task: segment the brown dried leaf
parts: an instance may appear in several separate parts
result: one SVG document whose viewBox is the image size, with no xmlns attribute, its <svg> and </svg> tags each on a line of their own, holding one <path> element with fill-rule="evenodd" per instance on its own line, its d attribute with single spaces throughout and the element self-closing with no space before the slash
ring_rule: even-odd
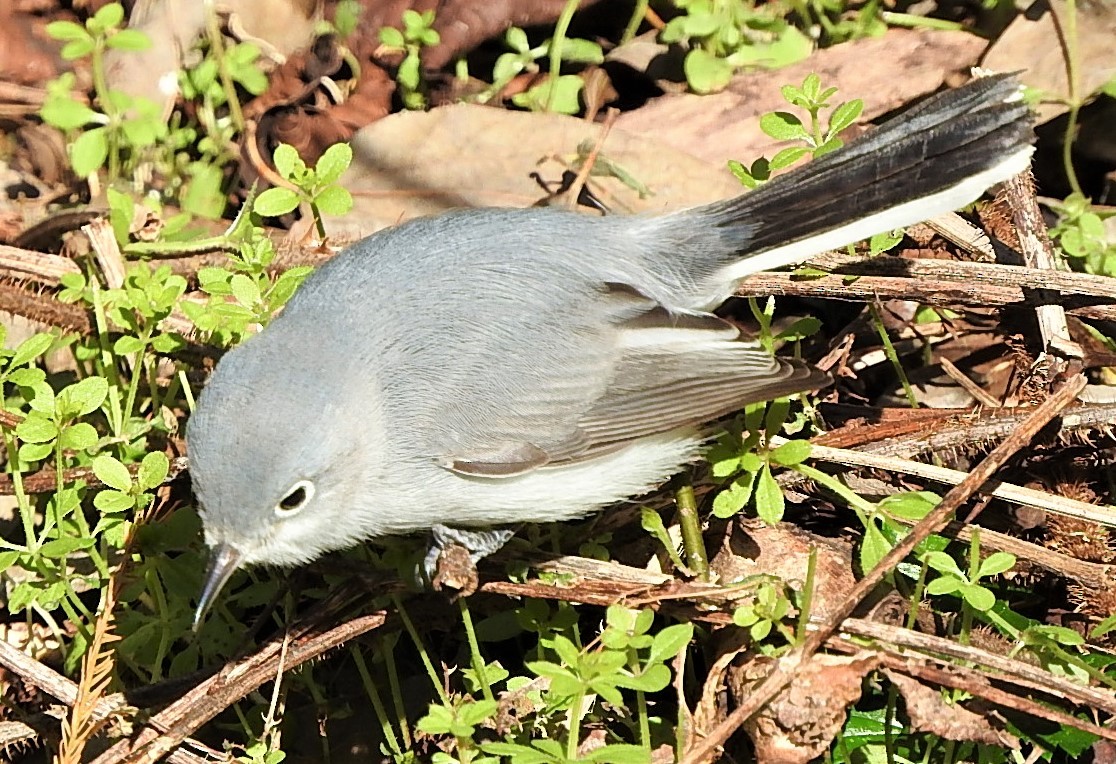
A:
<svg viewBox="0 0 1116 764">
<path fill-rule="evenodd" d="M 744 725 L 755 746 L 757 763 L 804 764 L 824 754 L 845 723 L 847 707 L 860 700 L 863 676 L 879 667 L 879 658 L 873 654 L 865 652 L 855 656 L 816 655 L 798 673 L 793 683 L 782 691 L 773 701 Z M 739 703 L 748 697 L 754 680 L 767 673 L 766 667 L 758 672 L 747 670 L 759 667 L 754 663 L 736 670 L 739 677 L 730 688 Z"/>
<path fill-rule="evenodd" d="M 396 113 L 362 129 L 353 137 L 354 162 L 340 182 L 354 195 L 355 205 L 350 214 L 332 222 L 332 230 L 356 239 L 407 219 L 462 207 L 496 206 L 528 207 L 548 195 L 533 174 L 550 183 L 559 180 L 567 165 L 548 157 L 569 161 L 583 142 L 594 143 L 602 127 L 559 114 L 513 112 L 467 104 L 461 104 L 429 111 Z M 603 145 L 601 156 L 619 166 L 650 189 L 654 195 L 641 200 L 638 193 L 612 177 L 591 177 L 588 186 L 614 212 L 658 212 L 706 202 L 740 193 L 741 187 L 728 171 L 652 141 L 614 128 Z"/>
<path fill-rule="evenodd" d="M 866 38 L 818 51 L 803 61 L 773 73 L 765 70 L 737 75 L 725 91 L 711 95 L 677 94 L 664 96 L 619 117 L 616 126 L 636 135 L 647 135 L 722 167 L 729 158 L 750 162 L 765 153 L 770 157 L 780 144 L 759 130 L 759 116 L 766 112 L 788 108 L 779 90 L 783 84 L 800 84 L 809 72 L 817 72 L 825 86 L 838 86 L 837 101 L 861 97 L 865 104 L 861 122 L 872 119 L 939 88 L 951 73 L 963 71 L 976 62 L 986 43 L 969 33 L 892 28 L 881 37 Z M 886 66 L 864 65 L 873 61 L 888 61 Z"/>
<path fill-rule="evenodd" d="M 1020 79 L 1027 85 L 1044 92 L 1044 99 L 1036 107 L 1041 123 L 1067 111 L 1070 100 L 1065 62 L 1064 23 L 1068 10 L 1066 0 L 1037 0 L 1025 12 L 1018 15 L 989 49 L 982 62 L 982 66 L 999 72 L 1020 72 Z M 1077 91 L 1079 95 L 1093 92 L 1116 76 L 1116 57 L 1112 56 L 1113 41 L 1116 37 L 1116 9 L 1109 3 L 1096 2 L 1077 4 L 1077 35 L 1074 45 L 1078 76 Z"/>
<path fill-rule="evenodd" d="M 1020 740 L 1008 732 L 993 728 L 988 718 L 955 704 L 950 704 L 945 701 L 939 689 L 928 686 L 911 677 L 889 669 L 883 671 L 903 696 L 912 728 L 917 731 L 927 732 L 955 741 L 968 741 L 1018 749 Z"/>
<path fill-rule="evenodd" d="M 719 547 L 709 564 L 721 582 L 726 584 L 759 574 L 774 576 L 801 590 L 806 574 L 810 550 L 817 549 L 817 563 L 815 573 L 812 615 L 827 617 L 829 607 L 839 602 L 856 582 L 852 572 L 851 551 L 837 541 L 816 536 L 785 522 L 770 525 L 760 520 L 751 519 L 727 524 Z"/>
</svg>

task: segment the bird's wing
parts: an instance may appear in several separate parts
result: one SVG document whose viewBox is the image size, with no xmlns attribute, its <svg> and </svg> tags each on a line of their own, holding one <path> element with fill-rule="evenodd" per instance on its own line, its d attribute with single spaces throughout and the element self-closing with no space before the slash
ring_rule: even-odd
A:
<svg viewBox="0 0 1116 764">
<path fill-rule="evenodd" d="M 825 386 L 830 377 L 802 362 L 775 358 L 756 343 L 743 341 L 737 328 L 712 314 L 672 312 L 624 286 L 611 285 L 601 299 L 608 301 L 606 314 L 614 317 L 606 332 L 592 341 L 595 350 L 579 353 L 569 366 L 540 377 L 538 386 L 522 388 L 521 400 L 507 400 L 505 414 L 470 445 L 440 460 L 444 467 L 464 475 L 495 478 L 519 475 L 539 467 L 582 460 L 616 448 L 635 439 L 706 422 L 755 402 Z M 594 371 L 581 370 L 576 360 L 590 360 Z M 514 422 L 532 422 L 516 434 Z M 593 386 L 589 374 L 604 382 Z M 526 419 L 515 414 L 524 411 L 531 412 Z"/>
</svg>

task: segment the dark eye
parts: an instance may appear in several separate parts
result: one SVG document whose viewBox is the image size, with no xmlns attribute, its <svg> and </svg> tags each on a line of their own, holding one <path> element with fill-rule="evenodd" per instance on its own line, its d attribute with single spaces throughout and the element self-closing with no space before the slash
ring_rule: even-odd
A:
<svg viewBox="0 0 1116 764">
<path fill-rule="evenodd" d="M 275 508 L 275 513 L 282 517 L 294 515 L 306 505 L 314 495 L 315 489 L 314 484 L 307 480 L 300 480 L 294 484 L 284 497 L 279 501 Z"/>
</svg>

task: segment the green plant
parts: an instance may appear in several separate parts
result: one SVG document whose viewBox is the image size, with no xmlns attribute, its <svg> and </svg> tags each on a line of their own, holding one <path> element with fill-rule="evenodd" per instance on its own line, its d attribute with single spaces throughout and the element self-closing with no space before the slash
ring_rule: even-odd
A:
<svg viewBox="0 0 1116 764">
<path fill-rule="evenodd" d="M 785 591 L 782 581 L 769 581 L 760 582 L 750 603 L 737 607 L 732 614 L 733 622 L 736 626 L 748 629 L 751 640 L 758 644 L 767 639 L 774 630 L 789 643 L 794 643 L 794 634 L 784 622 L 791 613 L 792 602 Z M 770 645 L 760 645 L 760 650 L 767 653 L 771 650 Z"/>
<path fill-rule="evenodd" d="M 558 50 L 560 61 L 581 64 L 598 64 L 604 61 L 602 49 L 596 42 L 575 38 L 562 39 L 560 48 L 555 48 L 555 38 L 548 39 L 532 48 L 525 31 L 513 26 L 505 34 L 505 43 L 511 51 L 498 56 L 493 69 L 493 83 L 475 99 L 483 103 L 489 101 L 499 93 L 516 77 L 523 73 L 536 73 L 540 71 L 539 61 L 550 58 L 554 50 Z M 550 74 L 539 83 L 511 98 L 515 105 L 535 111 L 550 110 L 566 114 L 574 114 L 581 110 L 580 97 L 585 81 L 577 75 L 562 75 L 553 69 Z"/>
<path fill-rule="evenodd" d="M 224 166 L 238 158 L 239 147 L 236 142 L 244 129 L 244 119 L 240 115 L 236 85 L 251 95 L 259 95 L 266 90 L 269 82 L 260 65 L 261 50 L 254 43 L 242 42 L 229 46 L 209 44 L 204 47 L 205 55 L 194 67 L 179 71 L 179 85 L 183 98 L 193 104 L 198 126 L 182 122 L 181 115 L 176 114 L 171 123 L 168 149 L 175 157 L 163 171 L 172 181 L 171 190 L 175 192 L 186 212 L 209 218 L 219 218 L 227 206 L 223 188 L 225 177 Z"/>
<path fill-rule="evenodd" d="M 352 208 L 353 202 L 351 194 L 336 182 L 352 161 L 352 150 L 348 145 L 339 143 L 328 148 L 319 159 L 314 168 L 309 168 L 291 145 L 281 144 L 276 148 L 273 157 L 276 168 L 282 177 L 290 183 L 292 187 L 275 187 L 260 193 L 255 202 L 254 211 L 260 215 L 270 217 L 283 215 L 293 211 L 302 201 L 309 205 L 319 236 L 324 240 L 326 236 L 322 214 L 343 215 Z"/>
<path fill-rule="evenodd" d="M 782 519 L 785 503 L 782 491 L 773 474 L 773 467 L 799 468 L 809 455 L 811 446 L 807 440 L 790 440 L 775 446 L 772 440 L 782 429 L 790 412 L 790 401 L 784 398 L 765 404 L 754 404 L 746 408 L 741 429 L 739 419 L 718 440 L 707 455 L 714 477 L 729 480 L 714 499 L 713 512 L 718 517 L 724 518 L 732 516 L 754 501 L 757 515 L 771 524 Z"/>
<path fill-rule="evenodd" d="M 747 66 L 778 68 L 803 59 L 813 50 L 813 42 L 785 18 L 783 9 L 777 4 L 756 5 L 748 0 L 673 0 L 682 14 L 668 22 L 659 37 L 664 43 L 684 43 L 690 47 L 683 64 L 686 80 L 696 93 L 716 92 L 726 87 L 737 69 Z"/>
<path fill-rule="evenodd" d="M 72 94 L 75 76 L 67 72 L 48 84 L 46 99 L 40 113 L 44 121 L 76 137 L 67 145 L 74 173 L 83 178 L 107 165 L 110 182 L 115 182 L 126 170 L 137 166 L 144 151 L 166 136 L 167 130 L 158 105 L 147 99 L 135 98 L 109 88 L 105 75 L 104 55 L 107 50 L 143 50 L 151 46 L 150 40 L 139 31 L 120 28 L 125 14 L 120 3 L 111 3 L 102 7 L 82 25 L 67 21 L 57 21 L 47 25 L 47 33 L 56 40 L 63 41 L 62 57 L 67 60 L 90 58 L 97 109 L 91 108 Z"/>
<path fill-rule="evenodd" d="M 380 29 L 380 40 L 388 50 L 403 53 L 403 58 L 398 66 L 396 77 L 404 106 L 409 109 L 422 109 L 426 107 L 425 85 L 421 69 L 421 52 L 424 47 L 431 47 L 440 43 L 440 36 L 432 27 L 435 16 L 433 9 L 420 13 L 411 9 L 403 10 L 402 18 L 403 30 L 385 26 Z"/>
<path fill-rule="evenodd" d="M 762 114 L 759 125 L 765 134 L 780 141 L 791 141 L 802 144 L 781 149 L 771 160 L 761 156 L 748 167 L 737 161 L 730 161 L 729 168 L 745 187 L 753 188 L 770 178 L 772 173 L 790 166 L 806 156 L 816 158 L 839 148 L 844 144 L 838 134 L 856 121 L 863 109 L 863 101 L 856 99 L 831 106 L 828 102 L 838 90 L 833 87 L 822 89 L 819 75 L 809 74 L 800 87 L 784 85 L 781 92 L 785 101 L 806 112 L 806 121 L 793 113 L 780 111 Z M 821 115 L 824 110 L 829 111 L 827 120 L 823 122 Z"/>
<path fill-rule="evenodd" d="M 1053 208 L 1059 215 L 1057 224 L 1050 229 L 1050 234 L 1072 265 L 1088 273 L 1111 276 L 1116 276 L 1116 245 L 1106 230 L 1104 221 L 1116 213 L 1103 212 L 1090 203 L 1082 194 L 1074 193 Z"/>
</svg>

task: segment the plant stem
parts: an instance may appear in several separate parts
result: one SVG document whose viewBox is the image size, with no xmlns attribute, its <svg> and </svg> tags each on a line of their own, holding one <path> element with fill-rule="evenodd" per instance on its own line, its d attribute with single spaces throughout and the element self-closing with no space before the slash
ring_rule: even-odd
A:
<svg viewBox="0 0 1116 764">
<path fill-rule="evenodd" d="M 709 565 L 693 488 L 688 479 L 684 481 L 680 478 L 675 493 L 679 520 L 687 566 L 696 573 L 702 581 L 709 581 Z"/>
<path fill-rule="evenodd" d="M 651 745 L 651 740 L 649 724 L 649 717 L 645 693 L 641 690 L 636 690 L 637 710 L 640 729 L 640 742 L 644 748 L 650 751 Z M 638 655 L 638 651 L 629 647 L 628 654 L 629 668 L 633 674 L 638 674 L 640 670 Z"/>
<path fill-rule="evenodd" d="M 398 595 L 392 594 L 393 603 L 400 617 L 420 656 L 422 662 L 443 705 L 450 706 L 450 700 L 417 631 L 414 626 Z"/>
<path fill-rule="evenodd" d="M 389 748 L 397 758 L 403 753 L 395 734 L 382 699 L 372 679 L 359 644 L 352 644 L 349 649 L 355 663 L 363 685 L 373 706 L 374 711 L 380 723 L 382 732 Z"/>
<path fill-rule="evenodd" d="M 213 0 L 205 0 L 206 20 L 206 27 L 212 54 L 217 64 L 220 81 L 225 94 L 230 113 L 230 117 L 237 133 L 243 133 L 245 126 L 245 120 L 239 102 L 234 83 L 228 69 L 228 65 L 224 49 L 224 45 Z"/>
<path fill-rule="evenodd" d="M 568 717 L 569 737 L 567 743 L 567 759 L 572 761 L 577 759 L 577 754 L 579 746 L 580 730 L 580 726 L 585 696 L 583 689 L 577 693 L 573 698 L 568 711 Z"/>
<path fill-rule="evenodd" d="M 1083 193 L 1073 165 L 1072 154 L 1073 143 L 1076 136 L 1081 101 L 1078 95 L 1076 0 L 1066 0 L 1065 7 L 1066 11 L 1064 25 L 1065 61 L 1067 81 L 1068 109 L 1066 128 L 1063 139 L 1062 158 L 1065 173 L 1072 191 L 1081 196 Z"/>
<path fill-rule="evenodd" d="M 869 304 L 873 323 L 878 333 L 887 358 L 895 370 L 904 390 L 905 394 L 912 409 L 919 409 L 919 404 L 914 391 L 900 362 L 897 353 L 883 323 L 882 318 L 876 303 Z"/>
<path fill-rule="evenodd" d="M 480 651 L 479 644 L 476 637 L 474 626 L 468 606 L 466 597 L 459 597 L 457 602 L 462 618 L 471 652 L 471 660 L 484 696 L 486 700 L 496 702 L 487 678 L 485 660 Z"/>
<path fill-rule="evenodd" d="M 649 0 L 636 0 L 631 17 L 620 39 L 620 45 L 624 45 L 633 39 L 646 15 L 647 9 L 649 5 Z"/>
<path fill-rule="evenodd" d="M 827 488 L 842 498 L 854 509 L 862 512 L 871 513 L 876 511 L 876 506 L 866 500 L 850 489 L 833 476 L 805 464 L 797 464 L 789 468 Z"/>
<path fill-rule="evenodd" d="M 550 84 L 545 109 L 548 112 L 552 111 L 557 92 L 557 81 L 560 74 L 561 62 L 561 55 L 567 33 L 574 14 L 579 4 L 578 0 L 567 0 L 556 23 L 549 51 L 549 72 Z"/>
</svg>

